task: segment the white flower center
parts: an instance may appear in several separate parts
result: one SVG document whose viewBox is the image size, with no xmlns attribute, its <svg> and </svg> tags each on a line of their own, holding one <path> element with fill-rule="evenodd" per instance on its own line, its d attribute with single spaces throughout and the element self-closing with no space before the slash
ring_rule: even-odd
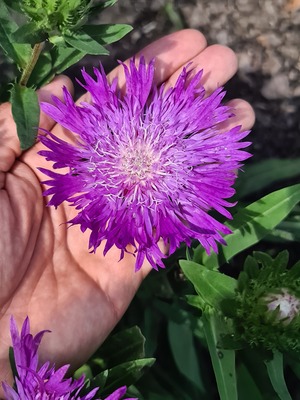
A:
<svg viewBox="0 0 300 400">
<path fill-rule="evenodd" d="M 282 289 L 282 293 L 268 295 L 266 299 L 269 303 L 267 305 L 269 310 L 274 310 L 278 308 L 279 312 L 279 316 L 280 320 L 285 319 L 289 322 L 293 320 L 296 315 L 299 314 L 300 308 L 300 300 L 294 295 L 289 293 L 288 289 Z"/>
<path fill-rule="evenodd" d="M 143 183 L 143 182 L 153 178 L 153 164 L 157 161 L 150 146 L 144 145 L 145 146 L 140 145 L 140 146 L 137 145 L 133 148 L 129 147 L 122 149 L 120 161 L 120 168 L 127 177 L 126 183 Z"/>
</svg>

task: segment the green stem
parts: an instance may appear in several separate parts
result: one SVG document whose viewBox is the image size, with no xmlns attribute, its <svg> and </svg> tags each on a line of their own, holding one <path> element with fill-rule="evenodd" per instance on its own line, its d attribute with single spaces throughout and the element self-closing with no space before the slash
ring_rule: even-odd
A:
<svg viewBox="0 0 300 400">
<path fill-rule="evenodd" d="M 29 61 L 23 71 L 19 82 L 20 86 L 26 86 L 32 72 L 38 60 L 40 54 L 43 49 L 44 45 L 44 41 L 40 43 L 36 43 L 33 48 L 30 60 Z"/>
</svg>

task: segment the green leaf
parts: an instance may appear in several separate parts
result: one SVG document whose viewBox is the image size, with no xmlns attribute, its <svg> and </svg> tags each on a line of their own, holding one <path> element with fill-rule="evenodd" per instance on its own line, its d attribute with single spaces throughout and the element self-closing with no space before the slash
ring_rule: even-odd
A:
<svg viewBox="0 0 300 400">
<path fill-rule="evenodd" d="M 33 78 L 30 78 L 29 83 L 33 84 L 34 82 L 39 87 L 40 87 L 48 83 L 53 79 L 55 75 L 63 72 L 67 69 L 81 60 L 81 59 L 87 54 L 71 47 L 65 47 L 63 44 L 58 46 L 54 46 L 50 51 L 51 63 L 51 70 L 50 67 L 50 59 L 48 57 L 47 52 L 45 57 L 43 57 L 44 53 L 40 56 L 42 64 L 38 61 L 37 72 L 39 76 L 37 80 L 33 82 Z M 35 75 L 36 67 L 33 72 Z"/>
<path fill-rule="evenodd" d="M 235 363 L 235 350 L 225 350 L 218 348 L 218 339 L 223 333 L 223 320 L 215 314 L 207 315 L 204 314 L 202 318 L 203 322 L 203 329 L 204 329 L 209 351 L 212 362 L 219 393 L 220 399 L 223 400 L 238 400 L 237 387 Z"/>
<path fill-rule="evenodd" d="M 38 29 L 37 25 L 33 22 L 29 22 L 17 29 L 11 36 L 12 39 L 14 43 L 19 43 L 24 44 L 29 43 L 32 45 L 43 42 L 47 39 L 47 34 L 40 29 Z"/>
<path fill-rule="evenodd" d="M 266 400 L 266 397 L 262 395 L 262 394 L 257 385 L 246 366 L 242 363 L 238 366 L 237 371 L 238 392 L 240 399 L 245 400 Z"/>
<path fill-rule="evenodd" d="M 136 360 L 123 363 L 113 368 L 106 370 L 99 374 L 93 379 L 90 382 L 90 388 L 98 387 L 101 382 L 102 385 L 103 379 L 103 374 L 107 374 L 106 382 L 104 387 L 102 386 L 98 392 L 98 394 L 104 397 L 108 395 L 116 389 L 124 385 L 129 386 L 133 384 L 145 373 L 147 369 L 151 367 L 156 360 L 153 358 L 146 358 L 144 359 Z"/>
<path fill-rule="evenodd" d="M 226 235 L 225 238 L 227 246 L 219 246 L 219 254 L 217 258 L 214 253 L 210 257 L 202 249 L 202 264 L 212 269 L 216 269 L 221 265 L 228 261 L 234 256 L 249 247 L 260 241 L 286 217 L 300 200 L 300 184 L 284 188 L 267 195 L 255 202 L 244 208 L 239 210 L 233 217 L 233 221 L 225 224 L 232 230 L 232 234 Z"/>
<path fill-rule="evenodd" d="M 216 271 L 212 271 L 199 264 L 197 264 L 191 261 L 184 260 L 180 260 L 179 263 L 184 274 L 191 282 L 194 286 L 197 293 L 201 296 L 204 301 L 204 303 L 216 309 L 221 310 L 221 305 L 222 301 L 230 299 L 235 296 L 235 290 L 237 286 L 237 282 L 235 279 Z"/>
<path fill-rule="evenodd" d="M 75 379 L 79 379 L 84 373 L 86 379 L 91 379 L 93 378 L 93 374 L 92 370 L 90 366 L 86 364 L 85 364 L 82 366 L 74 372 L 73 376 Z"/>
<path fill-rule="evenodd" d="M 281 180 L 293 178 L 300 175 L 300 158 L 296 159 L 283 159 L 273 158 L 251 165 L 245 166 L 243 175 L 237 180 L 236 189 L 238 198 L 254 194 L 259 191 L 268 187 Z"/>
<path fill-rule="evenodd" d="M 56 74 L 58 74 L 66 70 L 66 69 L 80 61 L 87 53 L 73 48 L 62 46 L 58 46 L 51 50 L 51 54 L 53 62 L 53 70 L 54 70 Z"/>
<path fill-rule="evenodd" d="M 179 324 L 174 322 L 170 320 L 168 323 L 168 332 L 169 342 L 173 357 L 176 365 L 179 371 L 190 381 L 198 388 L 201 393 L 204 393 L 205 391 L 204 383 L 202 379 L 196 352 L 194 341 L 194 336 L 189 326 L 183 324 Z"/>
<path fill-rule="evenodd" d="M 19 139 L 21 144 L 21 148 L 25 150 L 29 148 L 34 144 L 36 139 L 37 129 L 39 123 L 39 119 L 40 111 L 37 94 L 33 89 L 25 87 L 15 84 L 11 90 L 11 94 L 12 114 L 17 127 L 17 131 Z"/>
<path fill-rule="evenodd" d="M 64 34 L 64 38 L 67 43 L 76 49 L 82 52 L 93 55 L 108 55 L 109 53 L 106 49 L 89 35 L 82 31 L 77 31 L 77 32 L 72 35 L 73 36 L 65 35 Z"/>
<path fill-rule="evenodd" d="M 194 307 L 201 310 L 202 311 L 205 309 L 206 305 L 206 303 L 201 296 L 197 295 L 186 295 L 185 298 L 186 302 L 193 307 Z"/>
<path fill-rule="evenodd" d="M 123 37 L 133 29 L 130 25 L 124 24 L 104 24 L 100 25 L 85 25 L 81 28 L 85 33 L 101 44 L 104 45 L 113 43 L 119 40 Z"/>
<path fill-rule="evenodd" d="M 0 3 L 0 45 L 4 51 L 7 56 L 11 59 L 21 68 L 25 67 L 31 55 L 31 46 L 28 44 L 24 44 L 20 45 L 12 42 L 11 35 L 18 27 L 12 18 L 11 14 L 7 8 L 3 0 L 1 0 Z"/>
<path fill-rule="evenodd" d="M 140 330 L 138 326 L 134 326 L 134 327 L 121 331 L 110 337 L 106 340 L 97 352 L 96 358 L 92 358 L 92 362 L 99 364 L 101 363 L 102 369 L 108 369 L 119 364 L 130 361 L 142 358 L 145 356 L 144 345 L 145 347 L 145 339 Z"/>
<path fill-rule="evenodd" d="M 283 367 L 283 354 L 277 351 L 273 351 L 273 358 L 270 360 L 265 362 L 270 380 L 272 384 L 274 389 L 278 395 L 281 400 L 293 400 L 287 388 L 285 381 Z"/>
<path fill-rule="evenodd" d="M 260 348 L 247 348 L 239 352 L 239 362 L 245 365 L 257 388 L 263 395 L 263 400 L 279 400 L 269 379 L 265 362 L 266 358 L 267 359 L 271 357 L 268 351 L 267 353 Z M 253 400 L 257 398 L 252 397 Z M 243 400 L 243 398 L 240 399 Z"/>
</svg>

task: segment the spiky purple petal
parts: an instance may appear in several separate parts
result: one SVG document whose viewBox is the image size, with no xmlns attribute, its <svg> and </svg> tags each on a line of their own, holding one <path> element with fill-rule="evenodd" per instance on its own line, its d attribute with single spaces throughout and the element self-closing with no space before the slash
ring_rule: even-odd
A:
<svg viewBox="0 0 300 400">
<path fill-rule="evenodd" d="M 5 395 L 5 400 L 93 400 L 99 388 L 95 388 L 84 396 L 80 396 L 80 390 L 84 387 L 85 381 L 84 376 L 76 380 L 69 378 L 64 378 L 70 365 L 65 365 L 56 370 L 54 366 L 50 366 L 50 362 L 47 362 L 39 368 L 38 365 L 38 356 L 37 351 L 44 333 L 49 331 L 44 330 L 33 336 L 30 332 L 29 317 L 24 320 L 20 335 L 15 320 L 12 316 L 10 323 L 10 329 L 17 375 L 15 378 L 15 390 L 6 383 L 2 381 L 2 385 Z M 117 393 L 112 399 L 120 400 L 126 391 L 126 387 L 122 387 L 112 394 Z M 119 397 L 115 396 L 119 393 Z"/>
</svg>

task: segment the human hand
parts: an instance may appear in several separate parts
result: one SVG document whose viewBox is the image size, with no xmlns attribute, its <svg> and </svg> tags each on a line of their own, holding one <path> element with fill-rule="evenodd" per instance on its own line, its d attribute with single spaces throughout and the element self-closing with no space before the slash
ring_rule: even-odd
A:
<svg viewBox="0 0 300 400">
<path fill-rule="evenodd" d="M 88 231 L 83 235 L 77 225 L 67 229 L 65 222 L 73 217 L 74 209 L 64 203 L 56 209 L 44 206 L 46 202 L 42 195 L 41 181 L 45 180 L 45 176 L 38 171 L 37 167 L 49 168 L 49 163 L 36 153 L 43 148 L 39 142 L 33 148 L 21 154 L 14 124 L 10 111 L 10 106 L 7 102 L 0 107 L 1 128 L 0 133 L 0 206 L 2 234 L 0 249 L 0 379 L 10 381 L 8 360 L 9 332 L 9 317 L 13 314 L 20 326 L 27 314 L 30 318 L 33 333 L 43 329 L 49 329 L 53 332 L 42 341 L 40 356 L 41 362 L 46 360 L 55 361 L 57 365 L 64 363 L 70 363 L 75 367 L 80 365 L 96 350 L 116 324 L 128 306 L 141 282 L 150 269 L 149 265 L 144 265 L 140 272 L 134 273 L 134 257 L 128 253 L 119 263 L 119 249 L 111 249 L 104 258 L 102 254 L 103 244 L 94 255 L 88 252 Z M 195 68 L 205 70 L 202 82 L 209 93 L 232 77 L 238 68 L 235 54 L 227 48 L 217 45 L 207 47 L 203 35 L 193 30 L 184 30 L 170 35 L 148 46 L 141 52 L 148 61 L 155 57 L 156 61 L 156 73 L 155 78 L 158 85 L 164 82 L 172 86 L 184 65 L 192 61 Z M 242 125 L 244 129 L 250 129 L 255 119 L 249 104 L 241 100 L 234 100 L 229 103 L 235 108 L 236 117 L 230 120 L 230 126 Z M 62 98 L 61 86 L 65 85 L 72 91 L 71 83 L 64 77 L 59 77 L 39 91 L 39 100 L 51 102 L 51 94 Z M 71 134 L 42 113 L 39 127 L 52 131 L 57 136 L 66 140 L 72 140 Z M 125 82 L 122 67 L 118 67 L 108 75 L 110 80 L 117 76 L 121 85 Z M 86 95 L 78 101 L 88 100 Z"/>
</svg>

